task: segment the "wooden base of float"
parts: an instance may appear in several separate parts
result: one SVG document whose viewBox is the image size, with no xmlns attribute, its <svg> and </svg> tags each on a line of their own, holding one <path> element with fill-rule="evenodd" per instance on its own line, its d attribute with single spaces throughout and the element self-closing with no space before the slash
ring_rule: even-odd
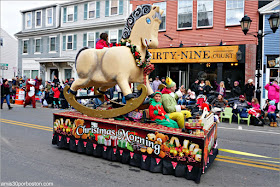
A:
<svg viewBox="0 0 280 187">
<path fill-rule="evenodd" d="M 112 161 L 118 161 L 122 163 L 127 164 L 152 172 L 174 175 L 177 177 L 184 177 L 189 180 L 193 180 L 199 184 L 201 175 L 205 172 L 213 162 L 219 152 L 216 147 L 217 133 L 217 126 L 214 122 L 208 130 L 204 130 L 204 135 L 198 136 L 193 135 L 183 132 L 179 129 L 170 128 L 159 125 L 127 121 L 122 121 L 111 119 L 105 119 L 89 117 L 78 112 L 63 112 L 54 114 L 54 130 L 52 144 L 57 145 L 59 148 L 68 149 L 75 152 L 84 153 L 92 156 L 99 157 Z"/>
</svg>

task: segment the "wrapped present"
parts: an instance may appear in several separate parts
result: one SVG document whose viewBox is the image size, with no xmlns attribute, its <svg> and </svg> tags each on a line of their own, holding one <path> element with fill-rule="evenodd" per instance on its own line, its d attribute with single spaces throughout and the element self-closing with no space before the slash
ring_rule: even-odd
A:
<svg viewBox="0 0 280 187">
<path fill-rule="evenodd" d="M 111 136 L 111 140 L 110 138 L 111 142 L 111 146 L 114 146 L 112 147 L 117 146 L 117 137 L 115 136 Z"/>
<path fill-rule="evenodd" d="M 105 144 L 105 137 L 102 135 L 98 135 L 98 144 Z"/>
<path fill-rule="evenodd" d="M 123 140 L 118 140 L 118 147 L 122 148 L 126 148 L 126 141 L 122 139 Z"/>
<path fill-rule="evenodd" d="M 104 142 L 105 146 L 111 146 L 111 139 L 109 138 L 105 138 Z"/>
</svg>

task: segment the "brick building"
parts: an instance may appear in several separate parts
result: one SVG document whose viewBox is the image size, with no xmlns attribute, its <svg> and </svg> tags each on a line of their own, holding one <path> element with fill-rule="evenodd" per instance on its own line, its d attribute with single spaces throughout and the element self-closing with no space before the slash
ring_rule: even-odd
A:
<svg viewBox="0 0 280 187">
<path fill-rule="evenodd" d="M 153 58 L 152 62 L 155 63 L 156 69 L 153 75 L 165 76 L 169 75 L 179 84 L 185 84 L 188 88 L 195 78 L 209 79 L 212 85 L 216 79 L 218 81 L 224 80 L 228 91 L 235 80 L 240 81 L 240 85 L 244 85 L 248 79 L 255 79 L 257 40 L 254 36 L 245 36 L 241 30 L 239 21 L 246 13 L 253 21 L 250 28 L 250 32 L 257 32 L 259 23 L 258 5 L 258 1 L 233 0 L 222 0 L 216 1 L 206 0 L 189 0 L 167 1 L 147 1 L 131 0 L 134 9 L 141 4 L 154 4 L 160 6 L 165 12 L 163 16 L 163 22 L 160 26 L 159 37 L 159 49 L 151 50 L 153 54 Z M 206 51 L 210 57 L 206 59 L 202 58 Z M 186 53 L 190 53 L 187 59 Z M 178 57 L 173 55 L 177 52 Z M 219 55 L 223 58 L 217 58 Z M 225 58 L 228 56 L 232 58 Z"/>
</svg>

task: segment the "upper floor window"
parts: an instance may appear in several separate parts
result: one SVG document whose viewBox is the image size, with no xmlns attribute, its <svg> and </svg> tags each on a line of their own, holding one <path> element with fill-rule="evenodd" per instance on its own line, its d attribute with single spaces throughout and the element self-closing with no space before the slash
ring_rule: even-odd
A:
<svg viewBox="0 0 280 187">
<path fill-rule="evenodd" d="M 29 53 L 28 52 L 28 40 L 23 40 L 23 49 L 22 53 L 25 54 Z"/>
<path fill-rule="evenodd" d="M 111 0 L 110 3 L 110 15 L 117 15 L 118 13 L 118 2 L 119 4 L 118 0 Z"/>
<path fill-rule="evenodd" d="M 73 48 L 73 35 L 67 35 L 67 50 L 72 50 Z"/>
<path fill-rule="evenodd" d="M 157 3 L 154 3 L 155 6 L 159 6 L 161 10 L 165 11 L 164 12 L 162 15 L 162 21 L 159 27 L 159 31 L 167 30 L 166 29 L 166 2 L 161 2 Z"/>
<path fill-rule="evenodd" d="M 109 42 L 114 44 L 115 43 L 119 42 L 118 41 L 118 30 L 113 30 L 109 32 Z"/>
<path fill-rule="evenodd" d="M 67 22 L 72 22 L 74 19 L 74 6 L 69 6 L 71 7 L 67 7 Z"/>
<path fill-rule="evenodd" d="M 41 51 L 41 39 L 35 39 L 35 53 L 40 53 Z"/>
<path fill-rule="evenodd" d="M 56 51 L 56 37 L 50 37 L 49 40 L 50 44 L 49 42 L 50 49 L 48 50 L 51 52 Z"/>
<path fill-rule="evenodd" d="M 192 26 L 193 8 L 193 1 L 191 0 L 179 0 L 178 3 L 178 29 L 185 28 L 191 28 Z"/>
<path fill-rule="evenodd" d="M 87 43 L 88 47 L 93 48 L 95 47 L 95 33 L 88 33 L 88 38 L 87 36 L 88 40 Z"/>
<path fill-rule="evenodd" d="M 212 27 L 213 25 L 213 0 L 197 0 L 197 27 Z"/>
<path fill-rule="evenodd" d="M 227 0 L 226 3 L 226 25 L 240 25 L 240 21 L 244 15 L 244 0 Z"/>
<path fill-rule="evenodd" d="M 26 15 L 25 20 L 26 18 L 26 25 L 25 23 L 26 28 L 31 28 L 32 26 L 32 14 L 33 13 L 29 12 L 24 15 Z"/>
<path fill-rule="evenodd" d="M 53 25 L 53 8 L 50 8 L 46 10 L 46 25 L 49 26 Z"/>
<path fill-rule="evenodd" d="M 3 46 L 3 38 L 1 36 L 0 41 L 0 46 Z"/>
<path fill-rule="evenodd" d="M 88 6 L 89 6 L 88 11 L 88 18 L 95 18 L 96 16 L 96 6 L 95 2 L 90 2 Z"/>
<path fill-rule="evenodd" d="M 42 23 L 41 21 L 42 19 L 42 11 L 40 10 L 41 11 L 36 11 L 35 14 L 35 27 L 41 27 Z"/>
</svg>

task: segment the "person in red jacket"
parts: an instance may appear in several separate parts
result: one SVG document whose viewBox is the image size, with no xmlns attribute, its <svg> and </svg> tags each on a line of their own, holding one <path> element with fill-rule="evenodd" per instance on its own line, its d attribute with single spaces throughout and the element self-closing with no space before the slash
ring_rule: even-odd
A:
<svg viewBox="0 0 280 187">
<path fill-rule="evenodd" d="M 100 35 L 100 39 L 96 44 L 96 49 L 103 49 L 105 47 L 112 47 L 113 45 L 108 42 L 108 34 L 106 33 L 101 33 Z"/>
<path fill-rule="evenodd" d="M 59 88 L 57 88 L 61 85 L 55 85 L 55 87 L 52 87 L 52 89 L 54 93 L 54 99 L 55 103 L 57 106 L 58 109 L 59 107 L 59 102 L 58 101 L 60 94 Z"/>
</svg>

